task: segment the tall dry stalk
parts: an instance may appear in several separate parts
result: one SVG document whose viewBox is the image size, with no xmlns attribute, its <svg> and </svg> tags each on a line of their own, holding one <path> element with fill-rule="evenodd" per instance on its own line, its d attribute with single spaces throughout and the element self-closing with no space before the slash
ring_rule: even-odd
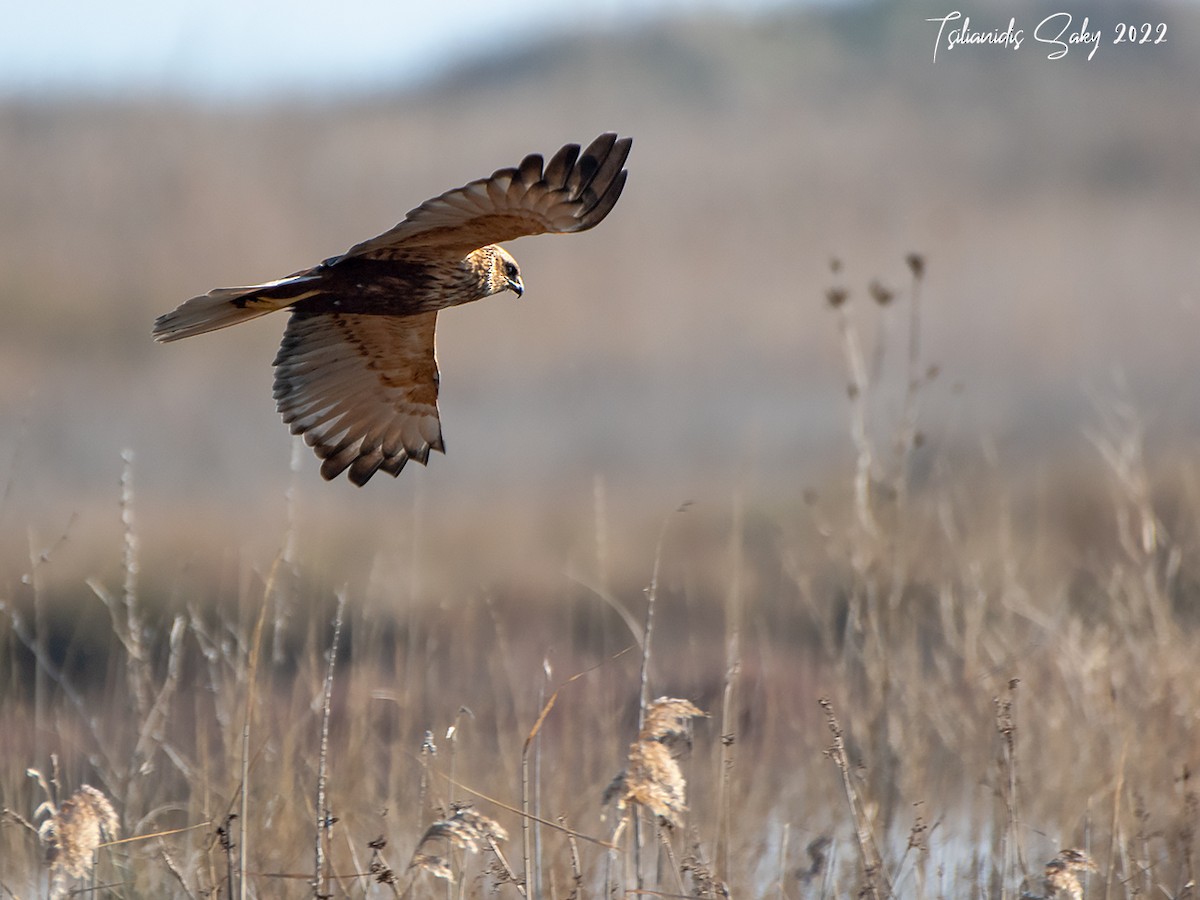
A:
<svg viewBox="0 0 1200 900">
<path fill-rule="evenodd" d="M 720 753 L 720 770 L 718 774 L 717 831 L 714 842 L 714 858 L 718 876 L 728 880 L 730 871 L 730 848 L 734 821 L 732 798 L 732 784 L 738 715 L 738 690 L 742 663 L 741 646 L 741 633 L 743 617 L 743 548 L 745 540 L 743 520 L 744 515 L 742 495 L 738 493 L 734 496 L 730 554 L 730 581 L 725 607 L 725 624 L 726 646 L 722 693 Z"/>
<path fill-rule="evenodd" d="M 122 554 L 123 584 L 119 599 L 113 596 L 98 578 L 86 578 L 86 583 L 108 611 L 113 634 L 124 649 L 125 677 L 129 695 L 134 699 L 137 727 L 136 741 L 128 763 L 119 773 L 126 815 L 136 822 L 146 811 L 144 776 L 160 751 L 187 777 L 190 765 L 166 737 L 171 705 L 181 677 L 183 638 L 186 632 L 186 618 L 175 616 L 167 641 L 166 675 L 161 684 L 156 681 L 154 654 L 147 642 L 151 629 L 139 599 L 140 542 L 135 525 L 134 453 L 127 448 L 121 455 L 123 464 L 120 482 L 120 513 L 123 537 Z"/>
<path fill-rule="evenodd" d="M 610 572 L 607 500 L 607 492 L 605 480 L 602 474 L 596 472 L 593 477 L 593 522 L 596 564 L 596 583 L 603 592 L 610 591 Z"/>
<path fill-rule="evenodd" d="M 890 612 L 897 609 L 910 576 L 911 551 L 907 543 L 909 529 L 905 527 L 908 508 L 910 473 L 913 453 L 923 440 L 918 428 L 921 393 L 927 382 L 938 374 L 937 366 L 926 368 L 921 354 L 921 304 L 925 265 L 923 256 L 911 252 L 905 259 L 911 275 L 908 303 L 909 308 L 906 371 L 902 408 L 895 436 L 895 467 L 891 481 L 896 524 L 890 536 L 892 547 L 891 587 L 888 603 Z"/>
<path fill-rule="evenodd" d="M 284 573 L 280 589 L 275 591 L 272 597 L 274 613 L 272 625 L 272 649 L 271 658 L 274 664 L 278 665 L 284 662 L 284 639 L 292 612 L 292 608 L 299 576 L 297 553 L 300 514 L 298 496 L 303 460 L 307 458 L 307 449 L 302 438 L 296 436 L 293 440 L 289 471 L 289 483 L 284 495 L 285 509 L 285 531 L 281 554 Z"/>
<path fill-rule="evenodd" d="M 647 600 L 646 620 L 642 633 L 642 651 L 639 682 L 638 731 L 642 732 L 646 720 L 652 653 L 652 641 L 661 562 L 665 538 L 673 516 L 667 516 L 661 525 L 656 545 L 651 579 L 646 592 Z M 633 863 L 636 887 L 640 892 L 644 887 L 641 854 L 642 838 L 640 817 L 635 811 L 633 817 Z M 691 505 L 689 500 L 675 509 L 675 515 L 684 512 Z"/>
<path fill-rule="evenodd" d="M 138 603 L 138 577 L 139 571 L 138 552 L 139 546 L 134 517 L 133 451 L 125 448 L 121 455 L 124 464 L 122 468 L 120 506 L 123 529 L 123 553 L 122 557 L 124 576 L 122 600 L 126 615 L 126 622 L 123 634 L 129 659 L 131 664 L 128 668 L 131 689 L 139 715 L 144 720 L 148 714 L 151 701 L 147 670 L 148 660 L 144 642 L 145 629 Z"/>
<path fill-rule="evenodd" d="M 237 846 L 238 897 L 242 900 L 246 900 L 247 894 L 246 874 L 248 870 L 249 832 L 247 825 L 249 818 L 249 780 L 251 756 L 250 745 L 258 668 L 261 656 L 263 631 L 268 608 L 282 560 L 282 555 L 275 557 L 266 582 L 250 641 L 246 680 L 244 687 L 245 701 L 241 746 L 240 783 L 240 808 L 241 838 Z"/>
<path fill-rule="evenodd" d="M 898 462 L 897 466 L 896 489 L 902 493 L 899 505 L 903 507 L 903 497 L 907 496 L 908 466 L 912 452 L 918 445 L 919 436 L 918 425 L 921 390 L 927 379 L 936 373 L 936 369 L 926 369 L 922 355 L 922 331 L 921 324 L 922 292 L 925 270 L 925 261 L 922 255 L 910 252 L 905 259 L 911 275 L 908 303 L 909 311 L 905 391 L 897 439 Z"/>
<path fill-rule="evenodd" d="M 902 764 L 897 751 L 906 725 L 896 718 L 897 696 L 904 686 L 918 681 L 904 670 L 912 658 L 895 650 L 917 636 L 918 623 L 912 615 L 913 566 L 916 561 L 913 537 L 919 531 L 908 504 L 913 452 L 923 443 L 918 424 L 922 391 L 937 374 L 937 367 L 925 367 L 921 340 L 924 257 L 912 252 L 905 261 L 911 276 L 903 379 L 899 412 L 889 417 L 880 399 L 892 396 L 884 363 L 892 331 L 891 313 L 901 295 L 877 279 L 870 281 L 865 295 L 874 303 L 852 310 L 850 290 L 841 283 L 841 262 L 835 259 L 830 266 L 837 283 L 826 291 L 824 299 L 835 315 L 848 384 L 851 441 L 855 453 L 853 521 L 844 538 L 852 579 L 846 590 L 847 613 L 841 622 L 841 661 L 856 704 L 865 713 L 871 758 L 872 799 L 879 804 L 878 827 L 887 832 L 897 816 Z M 878 313 L 872 366 L 867 365 L 860 329 L 872 308 Z M 879 439 L 885 427 L 891 437 L 890 454 Z"/>
<path fill-rule="evenodd" d="M 1001 739 L 1001 752 L 1000 756 L 1002 787 L 1001 792 L 1005 814 L 1004 826 L 1001 832 L 1002 848 L 999 856 L 1003 867 L 1001 874 L 1002 891 L 1001 898 L 1007 897 L 1007 886 L 1014 881 L 1017 872 L 1026 870 L 1021 832 L 1021 818 L 1018 787 L 1016 692 L 1020 679 L 1013 678 L 1008 682 L 1006 696 L 995 698 L 996 729 Z"/>
<path fill-rule="evenodd" d="M 226 896 L 232 900 L 238 883 L 238 863 L 234 851 L 239 846 L 233 836 L 233 824 L 238 818 L 237 814 L 228 813 L 217 828 L 216 834 L 225 862 L 227 892 Z"/>
<path fill-rule="evenodd" d="M 875 900 L 894 896 L 894 890 L 876 841 L 873 828 L 863 800 L 853 782 L 845 748 L 844 731 L 833 709 L 832 701 L 823 697 L 818 703 L 824 711 L 827 725 L 833 737 L 833 744 L 825 751 L 825 755 L 833 761 L 839 773 L 854 827 L 857 847 L 863 872 L 863 884 L 859 896 Z"/>
<path fill-rule="evenodd" d="M 1112 812 L 1110 822 L 1109 864 L 1106 872 L 1104 900 L 1111 900 L 1111 890 L 1116 880 L 1116 866 L 1120 851 L 1121 819 L 1121 804 L 1124 791 L 1129 745 L 1128 738 L 1122 745 L 1113 791 Z"/>
<path fill-rule="evenodd" d="M 453 787 L 458 784 L 458 748 L 462 730 L 462 721 L 469 719 L 474 719 L 474 714 L 470 709 L 464 706 L 460 706 L 457 711 L 452 725 L 447 728 L 445 735 L 445 741 L 447 748 L 449 776 L 448 782 L 451 787 L 450 799 L 445 805 L 449 806 L 456 802 L 453 798 Z M 447 900 L 451 899 L 454 886 L 448 882 L 446 886 Z M 461 897 L 464 886 L 459 885 L 458 889 Z"/>
<path fill-rule="evenodd" d="M 854 480 L 854 506 L 858 523 L 864 534 L 874 538 L 879 532 L 872 506 L 871 492 L 874 452 L 869 431 L 869 411 L 868 400 L 871 383 L 858 332 L 848 310 L 849 291 L 845 287 L 835 286 L 826 291 L 826 300 L 837 316 L 838 332 L 844 359 L 847 366 L 849 379 L 847 390 L 851 412 L 851 437 L 855 448 L 856 460 Z M 830 264 L 834 274 L 840 273 L 841 261 L 835 260 Z"/>
<path fill-rule="evenodd" d="M 18 638 L 34 656 L 37 663 L 34 674 L 34 727 L 40 743 L 35 746 L 35 755 L 39 760 L 49 755 L 40 744 L 41 736 L 48 733 L 47 721 L 50 696 L 49 683 L 51 679 L 69 692 L 74 706 L 84 717 L 92 731 L 97 731 L 94 716 L 86 714 L 87 702 L 78 692 L 73 690 L 49 654 L 43 569 L 53 557 L 56 551 L 67 543 L 71 529 L 77 520 L 77 514 L 73 513 L 60 537 L 51 545 L 37 551 L 38 542 L 32 529 L 27 529 L 29 568 L 23 579 L 32 587 L 33 615 L 32 633 L 26 628 L 19 613 L 9 603 L 2 604 L 9 615 Z"/>
<path fill-rule="evenodd" d="M 532 868 L 533 880 L 528 886 L 532 896 L 541 897 L 543 892 L 543 853 L 541 821 L 542 817 L 542 742 L 538 739 L 533 746 L 534 760 L 532 804 L 533 824 L 531 829 L 525 829 L 525 835 L 532 831 Z M 544 704 L 547 687 L 553 673 L 549 657 L 544 656 L 542 662 L 542 678 L 538 690 L 538 702 L 540 708 Z"/>
<path fill-rule="evenodd" d="M 641 647 L 642 651 L 639 682 L 638 729 L 641 730 L 644 724 L 649 692 L 650 669 L 652 654 L 652 639 L 660 571 L 664 542 L 672 518 L 669 516 L 662 522 L 657 539 L 650 582 L 646 590 L 647 604 L 645 625 L 641 630 Z M 689 506 L 691 502 L 686 502 L 675 509 L 676 514 L 684 512 Z"/>
<path fill-rule="evenodd" d="M 521 786 L 523 881 L 523 892 L 534 890 L 533 897 L 539 897 L 540 893 L 532 887 L 540 881 L 536 870 L 537 862 L 533 849 L 534 840 L 533 835 L 535 825 L 534 796 L 535 785 L 531 785 L 530 760 L 531 751 L 536 753 L 536 747 L 540 745 L 538 738 L 546 716 L 553 705 L 553 700 L 541 703 L 541 714 L 523 745 L 521 759 Z M 556 691 L 552 697 L 558 696 Z"/>
<path fill-rule="evenodd" d="M 337 602 L 332 639 L 328 653 L 328 662 L 324 682 L 322 705 L 322 717 L 319 746 L 316 797 L 316 827 L 314 853 L 314 876 L 312 884 L 315 898 L 329 896 L 328 845 L 331 828 L 334 820 L 328 807 L 327 788 L 327 770 L 329 743 L 329 730 L 335 669 L 343 622 L 346 599 L 346 589 L 342 588 L 337 595 Z"/>
<path fill-rule="evenodd" d="M 532 840 L 530 829 L 532 825 L 548 825 L 558 827 L 542 818 L 533 812 L 531 797 L 529 763 L 530 751 L 538 740 L 543 726 L 558 700 L 561 691 L 567 686 L 576 682 L 592 669 L 588 669 L 574 674 L 553 690 L 540 709 L 539 714 L 523 743 L 521 759 L 521 812 L 523 835 L 523 850 L 525 870 L 524 878 L 520 880 L 513 878 L 513 883 L 523 895 L 527 895 L 531 881 L 531 868 L 536 862 L 532 848 Z M 562 827 L 571 838 L 580 837 L 578 833 Z M 616 657 L 623 655 L 625 651 L 621 651 Z"/>
</svg>

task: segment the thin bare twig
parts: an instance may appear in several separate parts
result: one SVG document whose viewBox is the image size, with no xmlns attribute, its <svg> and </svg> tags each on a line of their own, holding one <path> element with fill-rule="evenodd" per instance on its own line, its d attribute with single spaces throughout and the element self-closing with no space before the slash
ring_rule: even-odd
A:
<svg viewBox="0 0 1200 900">
<path fill-rule="evenodd" d="M 246 876 L 248 853 L 247 824 L 249 812 L 249 800 L 250 740 L 257 673 L 261 652 L 262 635 L 268 607 L 282 559 L 281 553 L 275 559 L 269 572 L 251 639 L 246 680 L 246 702 L 242 737 L 241 760 L 241 796 L 240 801 L 241 837 L 238 848 L 239 899 L 246 900 L 247 895 Z"/>
<path fill-rule="evenodd" d="M 846 755 L 843 729 L 834 712 L 832 702 L 827 698 L 823 698 L 818 702 L 825 712 L 827 724 L 834 738 L 832 746 L 825 752 L 838 768 L 855 829 L 856 839 L 864 872 L 864 884 L 860 896 L 875 900 L 880 897 L 894 896 L 894 889 L 888 876 L 861 798 L 851 779 L 849 761 Z"/>
<path fill-rule="evenodd" d="M 334 821 L 328 808 L 327 797 L 327 761 L 334 675 L 346 601 L 346 590 L 344 586 L 338 593 L 333 635 L 328 656 L 328 662 L 324 684 L 316 798 L 317 827 L 316 831 L 313 888 L 315 897 L 328 897 L 328 885 L 327 858 L 325 846 L 329 836 L 329 831 Z"/>
</svg>

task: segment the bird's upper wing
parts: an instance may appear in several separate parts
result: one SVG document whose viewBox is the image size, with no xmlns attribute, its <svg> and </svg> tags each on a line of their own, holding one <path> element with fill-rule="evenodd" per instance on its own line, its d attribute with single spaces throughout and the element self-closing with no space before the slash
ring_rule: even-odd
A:
<svg viewBox="0 0 1200 900">
<path fill-rule="evenodd" d="M 329 480 L 349 468 L 348 479 L 361 487 L 378 469 L 397 476 L 409 458 L 425 464 L 430 450 L 444 451 L 437 405 L 438 379 L 434 339 L 436 312 L 400 317 L 361 314 L 296 312 L 292 315 L 277 357 L 274 394 L 278 408 L 293 434 L 301 434 L 322 460 L 321 475 Z"/>
<path fill-rule="evenodd" d="M 543 168 L 543 156 L 531 153 L 516 167 L 497 170 L 493 175 L 442 194 L 411 210 L 403 221 L 385 233 L 352 247 L 344 256 L 386 259 L 421 247 L 465 254 L 474 249 L 528 235 L 582 231 L 597 225 L 613 208 L 625 183 L 627 172 L 623 169 L 632 141 L 607 132 L 594 140 L 582 153 L 576 143 L 562 147 Z"/>
</svg>

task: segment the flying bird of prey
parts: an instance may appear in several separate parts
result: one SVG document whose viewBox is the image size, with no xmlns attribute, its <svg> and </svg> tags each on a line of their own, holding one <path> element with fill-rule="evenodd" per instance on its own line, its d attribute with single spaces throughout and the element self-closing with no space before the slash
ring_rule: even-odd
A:
<svg viewBox="0 0 1200 900">
<path fill-rule="evenodd" d="M 544 166 L 542 155 L 530 154 L 516 168 L 506 168 L 420 204 L 392 229 L 314 267 L 264 284 L 218 289 L 191 299 L 155 321 L 154 338 L 162 343 L 208 332 L 289 307 L 291 314 L 275 363 L 274 395 L 279 412 L 294 434 L 302 435 L 321 460 L 321 476 L 331 480 L 347 469 L 349 480 L 361 487 L 379 470 L 396 477 L 410 458 L 425 465 L 430 450 L 444 451 L 437 401 L 439 379 L 434 336 L 438 311 L 509 290 L 520 296 L 525 289 L 517 261 L 497 244 L 527 235 L 580 232 L 594 227 L 610 213 L 624 187 L 631 140 L 606 132 L 581 151 L 577 144 L 564 145 Z"/>
</svg>

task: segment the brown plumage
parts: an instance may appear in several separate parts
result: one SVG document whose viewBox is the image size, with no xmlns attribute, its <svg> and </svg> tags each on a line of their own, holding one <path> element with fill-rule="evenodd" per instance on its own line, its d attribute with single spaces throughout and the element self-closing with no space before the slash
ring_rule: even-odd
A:
<svg viewBox="0 0 1200 900">
<path fill-rule="evenodd" d="M 188 301 L 156 321 L 153 336 L 162 343 L 201 334 L 285 308 L 293 310 L 275 364 L 274 396 L 283 419 L 322 458 L 321 475 L 328 480 L 347 470 L 352 483 L 364 485 L 377 470 L 396 476 L 410 458 L 424 464 L 431 450 L 444 451 L 437 404 L 438 376 L 434 340 L 437 311 L 509 290 L 521 296 L 524 287 L 516 260 L 497 244 L 529 234 L 582 232 L 595 226 L 609 214 L 624 187 L 631 140 L 607 132 L 582 151 L 575 143 L 564 146 L 543 166 L 542 155 L 531 154 L 518 164 L 424 202 L 392 229 L 318 265 L 279 280 L 251 286 L 217 289 Z"/>
</svg>

